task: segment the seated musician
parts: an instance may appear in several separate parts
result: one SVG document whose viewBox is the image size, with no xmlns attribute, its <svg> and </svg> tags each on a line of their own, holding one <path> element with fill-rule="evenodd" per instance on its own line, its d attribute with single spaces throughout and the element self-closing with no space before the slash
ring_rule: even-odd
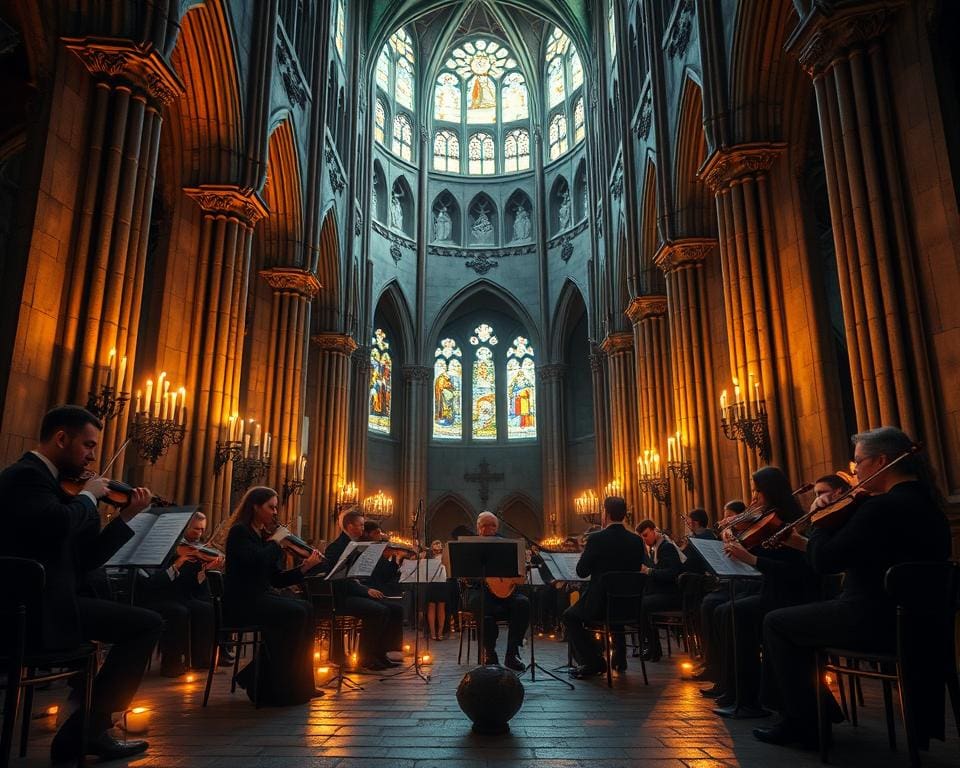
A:
<svg viewBox="0 0 960 768">
<path fill-rule="evenodd" d="M 481 589 L 486 591 L 483 597 L 484 613 L 483 664 L 499 664 L 495 646 L 499 633 L 497 620 L 508 620 L 508 633 L 504 666 L 515 671 L 523 672 L 526 668 L 519 655 L 519 649 L 529 625 L 530 611 L 530 602 L 526 596 L 515 590 L 506 598 L 499 598 L 491 592 L 486 583 L 480 586 L 471 585 L 466 594 L 467 608 L 473 613 L 479 627 L 481 604 Z M 480 536 L 489 537 L 498 535 L 499 520 L 492 512 L 484 511 L 477 517 L 477 531 Z"/>
<path fill-rule="evenodd" d="M 644 542 L 624 525 L 627 509 L 624 499 L 617 497 L 607 497 L 604 502 L 604 528 L 588 537 L 587 542 L 576 568 L 578 576 L 592 579 L 580 600 L 564 612 L 562 620 L 578 666 L 570 672 L 571 676 L 579 679 L 606 672 L 600 641 L 596 641 L 594 631 L 586 629 L 586 623 L 604 621 L 605 595 L 600 584 L 603 574 L 614 571 L 639 571 L 643 562 Z M 620 672 L 626 669 L 624 637 L 618 633 L 616 650 L 612 662 Z"/>
<path fill-rule="evenodd" d="M 275 706 L 302 704 L 323 693 L 314 688 L 313 663 L 314 625 L 312 604 L 305 600 L 277 592 L 273 589 L 302 583 L 304 575 L 320 563 L 321 555 L 315 550 L 296 567 L 285 571 L 280 569 L 283 556 L 280 541 L 288 532 L 280 526 L 274 530 L 279 501 L 277 493 L 269 487 L 254 487 L 247 491 L 233 514 L 226 545 L 226 570 L 224 576 L 224 620 L 233 625 L 261 625 L 266 648 L 255 664 L 251 662 L 238 673 L 237 683 L 246 689 L 252 700 L 254 695 L 253 672 L 258 666 L 257 696 L 260 703 Z"/>
<path fill-rule="evenodd" d="M 817 743 L 817 695 L 825 696 L 832 715 L 839 710 L 828 691 L 815 679 L 815 649 L 828 646 L 857 650 L 890 651 L 896 647 L 896 606 L 884 589 L 884 575 L 891 566 L 907 562 L 945 562 L 950 556 L 951 539 L 942 499 L 923 454 L 908 455 L 897 463 L 892 463 L 912 447 L 910 437 L 894 427 L 881 427 L 852 436 L 858 486 L 870 494 L 839 527 L 814 526 L 808 540 L 794 533 L 785 544 L 805 551 L 809 563 L 818 574 L 844 573 L 843 591 L 837 599 L 773 611 L 766 616 L 763 628 L 765 667 L 774 684 L 775 703 L 783 719 L 772 727 L 753 730 L 756 739 L 779 745 L 798 743 L 809 746 Z M 928 746 L 930 737 L 944 739 L 944 705 L 942 676 L 931 674 L 931 685 L 909 692 L 920 747 Z M 933 653 L 930 662 L 940 663 Z"/>
<path fill-rule="evenodd" d="M 677 581 L 682 565 L 680 553 L 676 545 L 666 539 L 652 520 L 644 520 L 637 527 L 637 531 L 646 547 L 640 569 L 647 577 L 644 593 L 642 609 L 645 652 L 644 659 L 658 662 L 662 655 L 658 632 L 650 620 L 650 616 L 658 611 L 675 610 L 681 608 L 681 597 Z"/>
<path fill-rule="evenodd" d="M 45 415 L 41 423 L 39 445 L 0 473 L 0 493 L 3 499 L 4 535 L 0 541 L 0 554 L 37 560 L 44 566 L 45 579 L 39 636 L 29 635 L 27 644 L 32 651 L 73 649 L 85 641 L 105 641 L 111 647 L 95 679 L 86 734 L 82 732 L 79 706 L 83 692 L 79 686 L 71 694 L 67 705 L 72 711 L 51 742 L 52 763 L 76 762 L 80 753 L 94 754 L 104 761 L 128 757 L 147 750 L 146 741 L 118 741 L 110 735 L 114 712 L 126 711 L 138 688 L 150 656 L 162 630 L 162 618 L 154 611 L 79 594 L 86 575 L 104 564 L 134 533 L 127 523 L 150 504 L 150 491 L 136 487 L 116 517 L 101 529 L 97 503 L 108 491 L 108 479 L 95 475 L 88 479 L 75 497 L 61 489 L 60 479 L 80 476 L 94 460 L 103 423 L 81 406 L 68 405 L 54 408 Z"/>
<path fill-rule="evenodd" d="M 403 631 L 404 612 L 402 601 L 389 599 L 402 597 L 403 591 L 400 585 L 400 564 L 410 554 L 401 548 L 393 549 L 388 547 L 376 565 L 371 576 L 361 580 L 364 585 L 375 588 L 384 594 L 383 602 L 390 611 L 386 630 L 387 634 L 386 642 L 387 658 L 393 661 L 391 654 L 398 654 L 402 661 Z M 380 542 L 389 541 L 389 536 L 382 531 L 379 522 L 372 520 L 364 520 L 364 531 L 360 541 Z"/>
<path fill-rule="evenodd" d="M 388 651 L 397 650 L 389 646 L 397 644 L 395 629 L 392 639 L 388 636 L 391 623 L 396 624 L 396 609 L 386 601 L 384 592 L 377 588 L 361 584 L 357 579 L 346 578 L 333 581 L 338 612 L 362 619 L 363 625 L 359 642 L 359 665 L 370 671 L 380 671 L 397 666 L 387 656 Z M 339 524 L 342 531 L 339 537 L 329 544 L 324 553 L 329 569 L 334 567 L 350 542 L 360 540 L 364 533 L 364 515 L 355 506 L 341 513 Z M 400 612 L 402 623 L 402 606 Z"/>
<path fill-rule="evenodd" d="M 702 508 L 694 508 L 685 516 L 685 525 L 689 533 L 681 547 L 683 554 L 687 557 L 687 561 L 683 564 L 682 571 L 686 573 L 697 573 L 704 574 L 708 570 L 705 562 L 694 546 L 689 545 L 690 539 L 697 539 L 716 540 L 716 534 L 713 529 L 708 526 L 709 519 L 706 510 Z"/>
<path fill-rule="evenodd" d="M 156 611 L 164 618 L 165 626 L 160 640 L 161 662 L 161 675 L 169 677 L 178 677 L 187 671 L 188 666 L 205 667 L 209 660 L 212 649 L 214 629 L 214 611 L 205 574 L 210 569 L 223 570 L 224 558 L 201 559 L 186 547 L 180 547 L 174 559 L 167 568 L 158 569 L 151 573 L 143 572 L 136 587 L 136 600 L 138 604 Z M 207 526 L 207 517 L 197 510 L 191 518 L 184 531 L 183 538 L 186 542 L 199 545 Z M 228 663 L 225 654 L 221 651 L 221 664 Z"/>
</svg>

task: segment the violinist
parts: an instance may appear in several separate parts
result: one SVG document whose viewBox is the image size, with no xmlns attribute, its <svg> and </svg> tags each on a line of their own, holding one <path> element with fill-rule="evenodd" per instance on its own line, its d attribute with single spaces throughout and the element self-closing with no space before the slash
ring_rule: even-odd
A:
<svg viewBox="0 0 960 768">
<path fill-rule="evenodd" d="M 401 598 L 403 593 L 400 583 L 400 564 L 409 554 L 405 548 L 398 545 L 397 548 L 387 548 L 375 567 L 370 577 L 362 580 L 365 585 L 379 590 L 384 596 L 382 602 L 389 610 L 386 629 L 386 642 L 387 654 L 399 654 L 398 658 L 402 660 L 404 610 L 401 600 L 392 598 Z M 360 541 L 389 542 L 389 536 L 382 531 L 379 522 L 372 520 L 364 520 L 364 531 Z"/>
<path fill-rule="evenodd" d="M 150 504 L 151 493 L 143 488 L 132 489 L 129 500 L 109 524 L 101 528 L 97 503 L 107 493 L 108 479 L 95 475 L 86 480 L 76 495 L 64 492 L 58 480 L 79 475 L 95 460 L 103 423 L 81 406 L 67 405 L 54 408 L 42 418 L 39 445 L 0 473 L 0 490 L 3 500 L 4 537 L 0 537 L 0 554 L 37 560 L 44 566 L 45 580 L 39 634 L 27 637 L 28 647 L 35 651 L 73 649 L 85 641 L 99 640 L 110 644 L 110 650 L 94 681 L 92 705 L 86 733 L 82 732 L 79 709 L 82 691 L 74 689 L 65 708 L 72 710 L 51 743 L 52 763 L 75 762 L 81 753 L 97 755 L 102 760 L 130 757 L 148 749 L 145 741 L 118 741 L 110 735 L 113 713 L 127 709 L 139 686 L 149 658 L 162 630 L 162 618 L 153 611 L 86 596 L 82 588 L 89 573 L 101 567 L 134 534 L 127 522 Z"/>
<path fill-rule="evenodd" d="M 767 614 L 763 627 L 765 670 L 769 670 L 781 720 L 770 728 L 753 730 L 757 740 L 780 745 L 796 743 L 812 746 L 817 744 L 817 695 L 823 696 L 829 712 L 836 718 L 840 710 L 826 689 L 818 685 L 815 672 L 815 649 L 826 646 L 891 652 L 896 646 L 896 606 L 884 590 L 884 575 L 893 564 L 916 561 L 943 562 L 950 557 L 950 533 L 941 498 L 925 460 L 905 433 L 893 427 L 879 427 L 853 436 L 854 460 L 860 489 L 869 493 L 839 527 L 814 526 L 806 547 L 806 559 L 818 574 L 844 573 L 843 591 L 838 598 L 811 605 L 780 609 Z M 944 738 L 943 684 L 938 679 L 934 687 L 910 692 L 920 746 L 928 745 L 929 737 Z M 795 547 L 800 536 L 794 535 L 785 543 Z"/>
<path fill-rule="evenodd" d="M 138 604 L 156 611 L 163 616 L 166 625 L 160 640 L 161 664 L 161 676 L 178 677 L 187 671 L 188 666 L 203 667 L 209 660 L 214 639 L 214 609 L 206 579 L 207 570 L 223 570 L 223 556 L 202 557 L 199 545 L 207 526 L 207 517 L 198 511 L 193 514 L 184 531 L 183 541 L 170 565 L 149 573 L 141 571 L 136 592 Z M 221 648 L 220 664 L 227 665 L 227 656 Z"/>
<path fill-rule="evenodd" d="M 645 545 L 642 564 L 640 569 L 647 577 L 642 600 L 642 611 L 645 649 L 644 660 L 659 661 L 662 654 L 658 632 L 648 618 L 658 611 L 679 609 L 681 605 L 681 597 L 677 580 L 681 571 L 682 561 L 680 552 L 675 544 L 667 539 L 652 520 L 644 520 L 638 525 L 636 530 Z"/>
</svg>

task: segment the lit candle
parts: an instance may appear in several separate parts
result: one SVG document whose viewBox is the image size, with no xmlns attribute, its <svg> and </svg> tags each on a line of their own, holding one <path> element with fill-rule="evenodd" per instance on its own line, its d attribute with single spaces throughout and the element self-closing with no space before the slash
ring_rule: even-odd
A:
<svg viewBox="0 0 960 768">
<path fill-rule="evenodd" d="M 180 411 L 178 415 L 179 418 L 177 420 L 179 424 L 183 424 L 185 417 L 185 410 L 186 390 L 184 387 L 180 387 L 178 391 L 179 395 L 179 403 Z"/>
<path fill-rule="evenodd" d="M 256 423 L 254 433 L 253 444 L 255 447 L 259 447 L 261 443 L 261 427 L 260 423 Z"/>
<path fill-rule="evenodd" d="M 122 356 L 120 363 L 117 386 L 117 391 L 120 392 L 126 391 L 124 386 L 127 366 L 127 356 Z"/>
<path fill-rule="evenodd" d="M 249 458 L 250 446 L 250 441 L 251 437 L 249 433 L 245 433 L 243 437 L 243 454 L 244 458 Z"/>
<path fill-rule="evenodd" d="M 756 403 L 757 407 L 757 412 L 759 416 L 762 413 L 761 402 L 760 384 L 758 380 L 754 384 L 754 390 Z"/>
<path fill-rule="evenodd" d="M 112 385 L 113 376 L 116 354 L 116 349 L 112 348 L 108 356 L 106 382 L 106 386 L 109 387 Z"/>
<path fill-rule="evenodd" d="M 169 411 L 169 393 L 165 391 L 163 394 L 162 401 L 161 417 L 164 421 L 168 419 Z"/>
<path fill-rule="evenodd" d="M 140 412 L 141 404 L 141 393 L 138 389 L 136 393 L 135 408 L 134 413 L 135 415 Z"/>
<path fill-rule="evenodd" d="M 156 388 L 156 397 L 154 407 L 154 418 L 159 418 L 161 405 L 162 395 L 165 391 L 165 383 L 166 373 L 162 371 L 158 378 Z"/>
<path fill-rule="evenodd" d="M 676 462 L 683 462 L 682 453 L 682 446 L 681 433 L 678 429 L 675 436 L 676 444 Z"/>
<path fill-rule="evenodd" d="M 727 420 L 727 402 L 728 398 L 727 394 L 727 390 L 724 389 L 721 393 L 720 399 L 721 417 L 724 422 Z"/>
<path fill-rule="evenodd" d="M 46 732 L 55 733 L 58 729 L 58 719 L 59 707 L 56 705 L 52 705 L 45 709 L 43 715 L 43 728 Z"/>
<path fill-rule="evenodd" d="M 264 458 L 268 462 L 272 454 L 272 436 L 268 431 L 265 435 L 265 439 Z"/>
<path fill-rule="evenodd" d="M 145 707 L 136 707 L 124 713 L 123 722 L 124 730 L 128 733 L 138 734 L 147 732 L 149 725 L 149 720 L 150 710 Z"/>
<path fill-rule="evenodd" d="M 145 411 L 148 415 L 151 410 L 151 406 L 153 387 L 153 381 L 149 378 L 146 385 Z"/>
<path fill-rule="evenodd" d="M 675 437 L 668 437 L 668 462 L 672 462 L 676 460 L 675 451 Z"/>
</svg>

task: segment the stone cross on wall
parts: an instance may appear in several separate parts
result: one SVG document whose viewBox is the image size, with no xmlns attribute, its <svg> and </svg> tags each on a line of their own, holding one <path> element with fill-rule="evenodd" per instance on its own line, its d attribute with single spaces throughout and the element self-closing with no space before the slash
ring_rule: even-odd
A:
<svg viewBox="0 0 960 768">
<path fill-rule="evenodd" d="M 464 474 L 464 480 L 470 482 L 475 482 L 479 483 L 479 496 L 482 507 L 486 508 L 490 493 L 489 483 L 491 480 L 496 481 L 501 481 L 505 478 L 503 473 L 498 473 L 490 472 L 490 466 L 484 457 L 479 464 L 479 472 L 468 472 Z"/>
</svg>

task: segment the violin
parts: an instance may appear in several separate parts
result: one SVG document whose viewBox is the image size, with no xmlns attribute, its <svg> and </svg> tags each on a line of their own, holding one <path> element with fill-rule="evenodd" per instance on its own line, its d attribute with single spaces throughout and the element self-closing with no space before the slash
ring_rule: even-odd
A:
<svg viewBox="0 0 960 768">
<path fill-rule="evenodd" d="M 180 539 L 180 542 L 177 546 L 177 557 L 184 557 L 197 563 L 213 563 L 223 557 L 223 553 L 218 549 L 184 539 Z"/>
<path fill-rule="evenodd" d="M 126 483 L 111 479 L 107 483 L 107 495 L 99 500 L 118 508 L 122 508 L 129 504 L 134 488 Z M 84 488 L 87 481 L 97 475 L 93 471 L 88 471 L 75 478 L 60 478 L 61 489 L 68 495 L 77 496 Z M 151 506 L 174 506 L 173 503 L 158 496 L 152 496 L 151 501 Z"/>
<path fill-rule="evenodd" d="M 271 536 L 280 529 L 284 530 L 285 534 L 278 543 L 282 548 L 304 559 L 309 558 L 315 549 L 302 539 L 294 534 L 275 517 L 273 529 L 263 529 L 267 537 Z"/>
</svg>

